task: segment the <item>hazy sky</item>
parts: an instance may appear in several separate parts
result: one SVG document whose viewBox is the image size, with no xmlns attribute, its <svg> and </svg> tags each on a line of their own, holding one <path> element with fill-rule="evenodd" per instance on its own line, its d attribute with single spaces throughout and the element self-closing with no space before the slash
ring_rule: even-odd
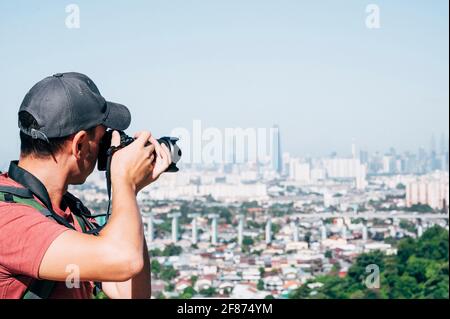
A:
<svg viewBox="0 0 450 319">
<path fill-rule="evenodd" d="M 449 129 L 449 86 L 448 0 L 423 1 L 295 0 L 241 0 L 75 1 L 0 1 L 0 86 L 2 118 L 0 164 L 17 157 L 18 147 L 17 110 L 28 89 L 43 77 L 59 72 L 74 71 L 85 73 L 94 80 L 105 98 L 130 106 L 133 116 L 131 131 L 148 128 L 156 135 L 168 134 L 175 127 L 191 128 L 193 119 L 202 120 L 204 127 L 269 127 L 276 123 L 280 126 L 283 150 L 298 155 L 314 155 L 327 154 L 334 150 L 344 155 L 349 154 L 352 137 L 363 148 L 373 151 L 391 147 L 416 150 L 420 145 L 428 146 L 433 132 L 438 136 Z M 367 29 L 365 6 L 375 2 L 381 9 L 381 29 Z M 67 29 L 65 6 L 71 3 L 79 4 L 81 29 Z"/>
</svg>

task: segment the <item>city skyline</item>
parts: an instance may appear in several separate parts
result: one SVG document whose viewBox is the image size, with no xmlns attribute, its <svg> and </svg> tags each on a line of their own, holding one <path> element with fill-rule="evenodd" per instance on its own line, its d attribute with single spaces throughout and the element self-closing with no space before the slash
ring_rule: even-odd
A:
<svg viewBox="0 0 450 319">
<path fill-rule="evenodd" d="M 276 137 L 281 138 L 277 142 L 280 147 L 278 152 L 282 152 L 277 155 L 276 152 L 269 154 L 272 164 L 280 168 L 274 161 L 276 156 L 282 164 L 283 154 L 288 154 L 295 157 L 302 158 L 328 158 L 332 157 L 349 158 L 353 157 L 353 152 L 356 151 L 356 157 L 360 158 L 361 154 L 365 156 L 378 154 L 380 156 L 389 155 L 393 151 L 397 152 L 396 155 L 414 154 L 418 154 L 423 151 L 430 155 L 434 152 L 438 155 L 448 155 L 449 149 L 449 136 L 444 133 L 438 135 L 431 133 L 428 145 L 417 145 L 417 147 L 412 149 L 403 149 L 399 147 L 390 146 L 382 150 L 376 150 L 369 148 L 365 148 L 359 145 L 355 139 L 349 141 L 347 148 L 338 153 L 335 149 L 331 149 L 320 154 L 311 154 L 305 153 L 301 154 L 297 154 L 283 148 L 283 141 L 281 137 L 281 133 L 270 132 L 271 138 Z M 224 140 L 223 148 L 227 149 L 229 143 L 232 151 L 224 152 L 223 162 L 218 164 L 236 163 L 237 158 L 244 160 L 243 164 L 247 163 L 251 156 L 246 152 L 237 157 L 235 137 L 230 141 Z M 7 171 L 10 161 L 18 159 L 20 150 L 20 141 L 18 136 L 15 147 L 16 150 L 15 157 L 7 158 L 4 152 L 0 153 L 0 171 Z M 196 164 L 207 165 L 212 163 L 206 163 L 203 160 Z M 180 163 L 186 163 L 183 156 Z M 278 132 L 282 131 L 282 128 L 277 127 Z M 180 141 L 179 145 L 183 145 L 183 141 Z M 192 165 L 192 161 L 187 163 Z M 435 138 L 439 135 L 439 139 Z M 275 147 L 276 142 L 273 146 Z"/>
</svg>

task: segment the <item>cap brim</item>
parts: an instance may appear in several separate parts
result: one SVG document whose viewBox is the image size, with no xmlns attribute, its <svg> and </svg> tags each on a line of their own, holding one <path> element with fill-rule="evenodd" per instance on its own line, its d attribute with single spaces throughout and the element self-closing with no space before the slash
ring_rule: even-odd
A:
<svg viewBox="0 0 450 319">
<path fill-rule="evenodd" d="M 115 130 L 122 130 L 120 131 L 126 130 L 129 126 L 131 122 L 131 116 L 130 112 L 126 106 L 120 104 L 107 101 L 107 104 L 109 108 L 109 113 L 103 124 L 108 128 Z"/>
</svg>

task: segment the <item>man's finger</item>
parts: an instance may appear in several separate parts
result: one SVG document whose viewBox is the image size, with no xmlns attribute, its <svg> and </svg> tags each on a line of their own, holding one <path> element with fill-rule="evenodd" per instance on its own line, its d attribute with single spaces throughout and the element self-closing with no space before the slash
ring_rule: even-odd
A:
<svg viewBox="0 0 450 319">
<path fill-rule="evenodd" d="M 133 137 L 136 139 L 138 138 L 143 131 L 139 131 L 135 133 Z"/>
<path fill-rule="evenodd" d="M 155 146 L 152 144 L 148 144 L 150 145 L 145 146 L 146 151 L 148 151 L 149 155 L 149 156 L 155 152 Z"/>
<path fill-rule="evenodd" d="M 116 146 L 116 147 L 120 145 L 120 135 L 118 131 L 113 131 L 112 136 L 111 146 Z"/>
<path fill-rule="evenodd" d="M 149 138 L 149 142 L 150 141 L 152 145 L 154 145 L 156 153 L 159 156 L 157 157 L 162 157 L 162 153 L 163 151 L 159 142 L 152 136 L 150 136 Z"/>
<path fill-rule="evenodd" d="M 144 132 L 140 132 L 138 138 L 137 136 L 136 142 L 141 145 L 144 146 L 147 144 L 151 136 L 151 133 L 147 131 L 142 131 Z"/>
<path fill-rule="evenodd" d="M 151 143 L 150 146 L 145 147 L 145 149 L 148 155 L 146 156 L 149 158 L 154 158 L 155 156 L 155 150 L 153 145 Z"/>
<path fill-rule="evenodd" d="M 167 165 L 169 165 L 171 161 L 171 154 L 169 148 L 164 144 L 163 143 L 162 147 L 164 151 L 164 160 L 166 161 Z"/>
</svg>

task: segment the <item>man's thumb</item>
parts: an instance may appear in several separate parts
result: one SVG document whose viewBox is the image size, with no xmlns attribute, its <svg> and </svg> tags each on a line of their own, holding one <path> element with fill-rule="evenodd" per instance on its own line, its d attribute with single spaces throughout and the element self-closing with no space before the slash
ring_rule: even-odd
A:
<svg viewBox="0 0 450 319">
<path fill-rule="evenodd" d="M 120 144 L 120 133 L 119 135 L 118 131 L 113 131 L 112 137 L 111 146 L 119 146 Z"/>
</svg>

